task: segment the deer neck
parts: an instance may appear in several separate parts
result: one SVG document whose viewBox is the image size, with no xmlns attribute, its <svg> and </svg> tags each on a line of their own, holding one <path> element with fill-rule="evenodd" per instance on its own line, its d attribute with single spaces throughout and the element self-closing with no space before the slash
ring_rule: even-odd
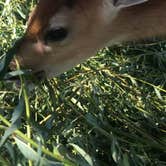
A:
<svg viewBox="0 0 166 166">
<path fill-rule="evenodd" d="M 161 36 L 165 36 L 166 34 L 166 20 L 165 22 L 166 16 L 166 1 L 164 0 L 151 0 L 148 2 L 140 5 L 136 5 L 136 6 L 123 9 L 120 10 L 117 15 L 110 23 L 108 27 L 108 34 L 107 34 L 111 40 L 110 40 L 109 44 L 110 44 L 123 41 L 128 41 L 135 40 L 152 37 Z"/>
</svg>

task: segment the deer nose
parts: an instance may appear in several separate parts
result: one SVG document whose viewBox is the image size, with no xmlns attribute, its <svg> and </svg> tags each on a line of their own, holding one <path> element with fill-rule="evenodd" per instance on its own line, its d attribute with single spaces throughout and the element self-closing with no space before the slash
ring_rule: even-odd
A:
<svg viewBox="0 0 166 166">
<path fill-rule="evenodd" d="M 13 53 L 15 54 L 15 58 L 12 59 L 9 65 L 10 70 L 15 70 L 19 67 L 18 66 L 27 68 L 25 67 L 31 68 L 31 66 L 36 60 L 38 56 L 36 55 L 43 55 L 45 51 L 44 48 L 44 46 L 42 42 L 36 40 L 26 39 L 23 38 L 17 45 L 17 50 Z M 40 59 L 37 60 L 40 62 Z"/>
<path fill-rule="evenodd" d="M 16 55 L 19 51 L 24 40 L 24 37 L 20 39 L 15 42 L 13 46 L 9 49 L 4 57 L 1 62 L 2 66 L 1 64 L 2 68 L 1 66 L 1 72 L 5 72 L 8 68 L 9 67 L 10 69 L 10 65 L 12 66 L 11 69 L 15 66 L 13 62 L 13 58 L 15 54 Z"/>
</svg>

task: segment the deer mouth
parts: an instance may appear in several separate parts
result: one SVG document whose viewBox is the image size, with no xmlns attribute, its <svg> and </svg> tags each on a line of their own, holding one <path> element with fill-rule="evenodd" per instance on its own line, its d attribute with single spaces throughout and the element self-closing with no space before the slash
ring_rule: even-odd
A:
<svg viewBox="0 0 166 166">
<path fill-rule="evenodd" d="M 35 71 L 35 72 L 30 69 L 16 69 L 12 67 L 12 68 L 9 67 L 7 72 L 4 77 L 4 80 L 12 82 L 12 81 L 15 82 L 20 82 L 22 76 L 23 77 L 29 82 L 36 83 L 37 83 L 45 80 L 46 78 L 46 76 L 45 71 L 41 70 L 42 71 Z"/>
</svg>

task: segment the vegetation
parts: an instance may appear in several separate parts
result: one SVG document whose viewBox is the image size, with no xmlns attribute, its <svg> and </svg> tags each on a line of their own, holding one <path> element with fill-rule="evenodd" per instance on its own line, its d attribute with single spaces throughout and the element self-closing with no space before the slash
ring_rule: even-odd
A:
<svg viewBox="0 0 166 166">
<path fill-rule="evenodd" d="M 19 165 L 60 165 L 73 166 L 77 165 L 86 166 L 92 165 L 97 166 L 142 166 L 147 165 L 162 166 L 166 165 L 166 64 L 166 42 L 162 40 L 152 40 L 152 41 L 137 43 L 131 43 L 128 45 L 120 45 L 103 49 L 96 55 L 83 64 L 79 65 L 73 69 L 51 80 L 35 84 L 33 91 L 29 85 L 29 80 L 26 75 L 19 76 L 21 84 L 19 87 L 18 82 L 5 80 L 0 80 L 0 136 L 1 140 L 0 145 L 0 165 L 4 166 Z M 25 28 L 24 23 L 29 12 L 35 3 L 33 0 L 25 1 L 27 0 L 0 0 L 0 50 L 1 60 L 14 41 L 23 34 Z M 18 70 L 15 74 L 19 74 Z"/>
</svg>

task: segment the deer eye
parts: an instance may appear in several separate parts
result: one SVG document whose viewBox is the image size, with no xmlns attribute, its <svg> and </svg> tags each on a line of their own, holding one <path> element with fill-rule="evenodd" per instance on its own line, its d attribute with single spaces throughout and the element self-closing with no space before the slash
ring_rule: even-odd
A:
<svg viewBox="0 0 166 166">
<path fill-rule="evenodd" d="M 44 37 L 45 42 L 56 42 L 64 40 L 67 36 L 68 34 L 68 30 L 67 29 L 62 27 L 58 27 L 58 28 L 51 29 L 47 31 Z"/>
</svg>

